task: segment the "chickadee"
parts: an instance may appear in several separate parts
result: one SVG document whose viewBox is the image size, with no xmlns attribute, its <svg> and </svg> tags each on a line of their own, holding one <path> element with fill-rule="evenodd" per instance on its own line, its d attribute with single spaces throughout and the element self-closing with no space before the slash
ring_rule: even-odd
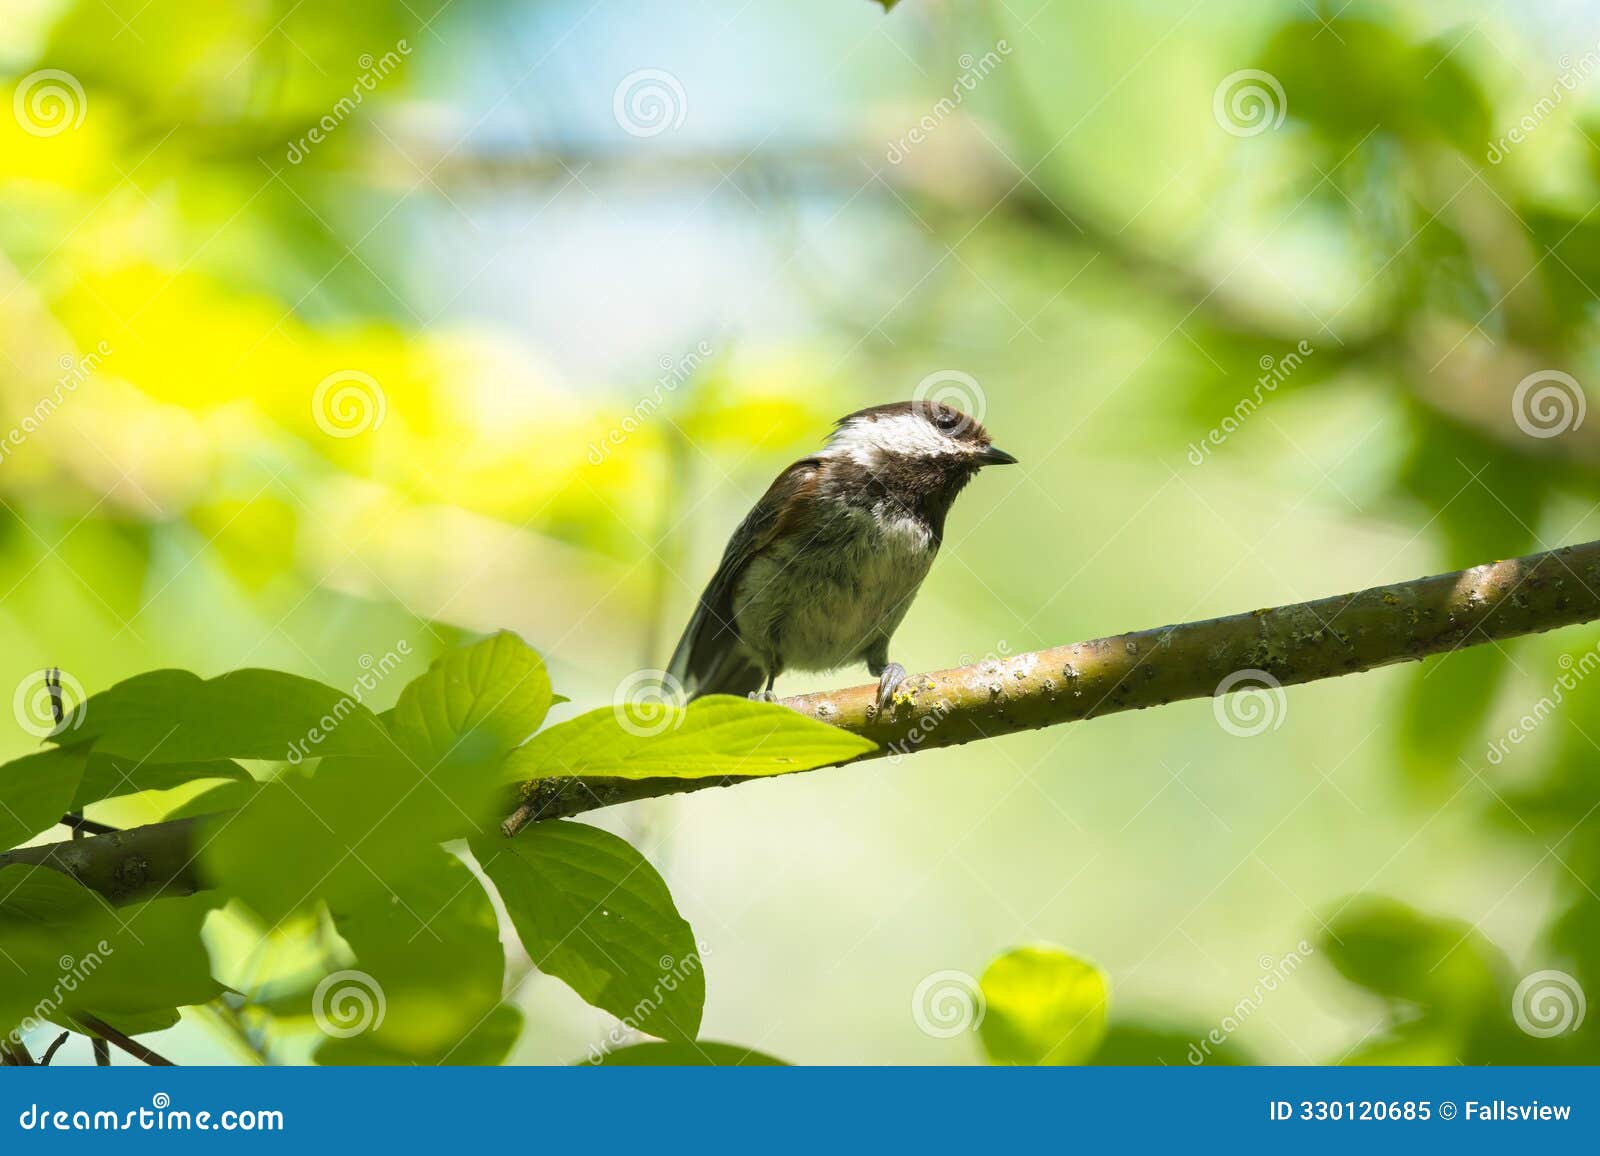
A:
<svg viewBox="0 0 1600 1156">
<path fill-rule="evenodd" d="M 992 445 L 988 432 L 972 418 L 941 402 L 911 401 L 870 407 L 841 418 L 822 451 L 786 468 L 736 530 L 668 665 L 690 698 L 719 692 L 771 699 L 775 677 L 788 668 L 822 673 L 862 660 L 878 681 L 878 707 L 886 709 L 907 672 L 889 659 L 890 639 L 905 615 L 941 544 L 946 515 L 957 494 L 983 466 L 1015 463 L 1017 459 Z"/>
</svg>

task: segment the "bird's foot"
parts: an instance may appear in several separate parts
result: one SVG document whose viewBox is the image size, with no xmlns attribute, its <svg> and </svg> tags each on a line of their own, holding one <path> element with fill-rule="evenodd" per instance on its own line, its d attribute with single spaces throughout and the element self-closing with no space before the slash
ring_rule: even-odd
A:
<svg viewBox="0 0 1600 1156">
<path fill-rule="evenodd" d="M 901 664 L 891 662 L 885 665 L 879 677 L 877 704 L 880 712 L 887 712 L 891 705 L 894 694 L 907 677 L 907 673 Z"/>
<path fill-rule="evenodd" d="M 778 697 L 771 689 L 756 691 L 749 692 L 747 697 L 752 701 L 772 703 L 778 701 Z"/>
</svg>

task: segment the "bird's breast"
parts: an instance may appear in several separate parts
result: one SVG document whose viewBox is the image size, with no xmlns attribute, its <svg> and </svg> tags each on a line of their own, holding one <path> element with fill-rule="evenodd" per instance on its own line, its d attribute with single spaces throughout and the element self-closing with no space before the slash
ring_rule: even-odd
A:
<svg viewBox="0 0 1600 1156">
<path fill-rule="evenodd" d="M 857 507 L 846 507 L 818 529 L 792 534 L 752 561 L 734 595 L 734 610 L 740 636 L 790 669 L 824 671 L 858 660 L 877 638 L 890 636 L 904 616 L 938 549 L 932 527 L 918 517 Z"/>
</svg>

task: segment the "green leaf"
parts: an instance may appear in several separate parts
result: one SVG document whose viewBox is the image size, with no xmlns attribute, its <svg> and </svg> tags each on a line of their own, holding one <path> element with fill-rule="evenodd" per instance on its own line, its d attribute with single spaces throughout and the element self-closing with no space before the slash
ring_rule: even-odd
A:
<svg viewBox="0 0 1600 1156">
<path fill-rule="evenodd" d="M 501 632 L 472 645 L 447 652 L 403 689 L 395 706 L 383 719 L 399 743 L 417 759 L 464 761 L 501 756 L 538 730 L 554 700 L 546 668 L 539 654 L 511 632 Z"/>
<path fill-rule="evenodd" d="M 658 777 L 697 778 L 730 775 L 762 776 L 801 771 L 848 761 L 876 749 L 871 741 L 809 718 L 784 706 L 728 696 L 707 696 L 684 708 L 668 705 L 646 708 L 631 704 L 598 709 L 544 730 L 505 759 L 505 775 L 514 782 L 565 776 L 599 776 L 635 779 Z"/>
<path fill-rule="evenodd" d="M 177 1025 L 182 1017 L 177 1008 L 166 1008 L 137 1013 L 114 1012 L 101 1010 L 89 1013 L 125 1035 L 132 1037 L 163 1031 Z M 78 1030 L 85 1030 L 72 1023 L 71 1017 L 64 1017 L 68 1022 L 62 1026 Z"/>
<path fill-rule="evenodd" d="M 105 921 L 89 892 L 66 875 L 45 867 L 14 865 L 0 869 L 0 967 L 5 971 L 0 987 L 0 1033 L 21 1024 L 65 1014 L 65 998 L 60 989 L 65 975 L 75 989 L 79 986 L 78 961 L 88 959 L 90 968 L 98 967 L 104 953 L 100 951 Z"/>
<path fill-rule="evenodd" d="M 1013 949 L 992 961 L 979 982 L 987 1007 L 977 1029 L 991 1064 L 1070 1065 L 1086 1063 L 1095 1053 L 1105 1036 L 1108 993 L 1105 977 L 1096 966 L 1051 946 Z"/>
<path fill-rule="evenodd" d="M 448 769 L 414 762 L 391 745 L 390 758 L 323 758 L 313 776 L 291 771 L 268 783 L 204 845 L 207 876 L 216 879 L 270 925 L 294 912 L 326 902 L 349 909 L 364 903 L 407 873 L 440 842 L 493 832 L 505 789 L 497 782 L 495 766 Z"/>
<path fill-rule="evenodd" d="M 0 957 L 8 972 L 0 990 L 0 1029 L 8 1029 L 26 1017 L 62 1021 L 84 1012 L 115 1024 L 141 1025 L 169 1019 L 174 1008 L 207 1002 L 223 990 L 210 973 L 209 956 L 201 938 L 201 926 L 219 899 L 212 894 L 152 900 L 113 911 L 104 900 L 61 873 L 42 867 L 11 866 L 0 870 Z"/>
<path fill-rule="evenodd" d="M 586 1065 L 622 1067 L 636 1066 L 787 1066 L 785 1062 L 764 1053 L 737 1045 L 707 1041 L 682 1043 L 649 1042 L 621 1048 L 605 1053 L 595 1053 L 579 1063 Z"/>
<path fill-rule="evenodd" d="M 1504 962 L 1489 944 L 1465 921 L 1431 918 L 1400 902 L 1363 894 L 1343 904 L 1319 941 L 1319 949 L 1347 980 L 1386 999 L 1407 1001 L 1422 1008 L 1428 1015 L 1458 1023 L 1471 1019 L 1484 1007 L 1497 1002 Z"/>
<path fill-rule="evenodd" d="M 477 1034 L 502 1003 L 504 956 L 493 906 L 483 886 L 461 861 L 436 847 L 414 855 L 409 876 L 387 882 L 391 893 L 377 901 L 333 913 L 337 928 L 356 956 L 355 967 L 330 982 L 314 1000 L 320 1026 L 330 1039 L 317 1053 L 318 1062 L 379 1062 L 376 1057 L 389 1054 L 406 1063 L 483 1062 L 487 1046 L 499 1039 L 508 1051 L 521 1017 L 511 1020 L 503 1013 L 487 1034 Z"/>
<path fill-rule="evenodd" d="M 201 928 L 219 898 L 210 892 L 188 896 L 157 899 L 103 913 L 105 960 L 85 990 L 83 1005 L 115 1021 L 117 1013 L 136 1014 L 204 1003 L 221 994 L 224 988 L 211 976 L 209 955 L 201 937 Z"/>
<path fill-rule="evenodd" d="M 254 799 L 264 787 L 251 778 L 240 781 L 226 781 L 203 791 L 179 806 L 163 814 L 163 822 L 240 810 Z"/>
<path fill-rule="evenodd" d="M 664 881 L 639 852 L 619 837 L 583 824 L 556 821 L 533 824 L 512 840 L 494 837 L 472 840 L 473 854 L 495 885 L 530 958 L 542 971 L 562 979 L 589 1003 L 615 1015 L 631 1027 L 657 1036 L 693 1041 L 700 1027 L 705 995 L 702 959 L 690 926 L 677 911 Z"/>
<path fill-rule="evenodd" d="M 520 1036 L 524 1021 L 523 1013 L 513 1005 L 501 1003 L 435 1062 L 456 1066 L 495 1066 L 504 1062 Z M 331 1039 L 319 1047 L 315 1056 L 317 1063 L 327 1066 L 391 1066 L 414 1065 L 419 1061 L 414 1055 L 388 1048 L 372 1036 L 364 1034 L 348 1038 Z"/>
<path fill-rule="evenodd" d="M 15 847 L 55 824 L 69 810 L 83 775 L 87 758 L 87 747 L 75 746 L 53 748 L 20 758 L 0 767 L 0 849 Z"/>
<path fill-rule="evenodd" d="M 283 672 L 247 668 L 204 681 L 186 670 L 161 670 L 138 675 L 86 700 L 82 725 L 74 734 L 76 741 L 92 741 L 96 752 L 157 764 L 244 758 L 299 762 L 306 758 L 342 754 L 374 756 L 391 753 L 394 745 L 373 713 L 346 693 L 320 683 Z"/>
<path fill-rule="evenodd" d="M 1509 664 L 1505 651 L 1494 647 L 1462 648 L 1427 662 L 1410 675 L 1400 697 L 1398 739 L 1403 768 L 1417 784 L 1450 783 L 1463 774 L 1461 760 L 1476 761 L 1484 747 L 1483 724 L 1504 680 Z"/>
<path fill-rule="evenodd" d="M 95 911 L 93 896 L 67 874 L 48 868 L 24 865 L 10 865 L 0 870 L 0 928 L 29 926 L 48 931 L 55 931 L 70 927 L 85 913 Z"/>
<path fill-rule="evenodd" d="M 61 973 L 56 962 L 60 949 L 50 936 L 34 927 L 0 926 L 0 965 L 5 966 L 6 982 L 0 985 L 0 1034 L 18 1027 L 28 1028 L 34 1026 L 33 1021 L 45 1019 L 56 1013 L 56 1007 L 42 1003 Z"/>
<path fill-rule="evenodd" d="M 1402 140 L 1417 142 L 1443 140 L 1465 151 L 1481 149 L 1489 133 L 1489 110 L 1477 81 L 1450 51 L 1454 43 L 1431 44 L 1412 39 L 1388 23 L 1351 13 L 1325 20 L 1293 19 L 1283 22 L 1269 44 L 1262 65 L 1286 89 L 1287 113 L 1335 142 L 1362 141 L 1376 129 Z"/>
<path fill-rule="evenodd" d="M 68 810 L 79 811 L 92 803 L 143 791 L 168 790 L 192 781 L 217 780 L 250 781 L 251 777 L 241 766 L 229 759 L 193 762 L 145 762 L 95 751 L 90 753 L 81 782 Z"/>
<path fill-rule="evenodd" d="M 1220 1044 L 1207 1034 L 1217 1029 L 1210 1025 L 1186 1025 L 1161 1022 L 1114 1022 L 1109 1024 L 1104 1039 L 1089 1062 L 1096 1066 L 1253 1066 L 1259 1062 L 1252 1053 L 1230 1038 L 1222 1037 Z"/>
</svg>

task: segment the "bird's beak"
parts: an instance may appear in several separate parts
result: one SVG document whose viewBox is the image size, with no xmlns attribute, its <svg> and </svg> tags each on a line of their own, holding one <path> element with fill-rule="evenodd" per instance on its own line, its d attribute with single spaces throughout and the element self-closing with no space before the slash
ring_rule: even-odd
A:
<svg viewBox="0 0 1600 1156">
<path fill-rule="evenodd" d="M 977 455 L 977 459 L 981 465 L 995 465 L 1016 464 L 1019 460 L 1010 454 L 992 445 L 986 447 Z"/>
</svg>

